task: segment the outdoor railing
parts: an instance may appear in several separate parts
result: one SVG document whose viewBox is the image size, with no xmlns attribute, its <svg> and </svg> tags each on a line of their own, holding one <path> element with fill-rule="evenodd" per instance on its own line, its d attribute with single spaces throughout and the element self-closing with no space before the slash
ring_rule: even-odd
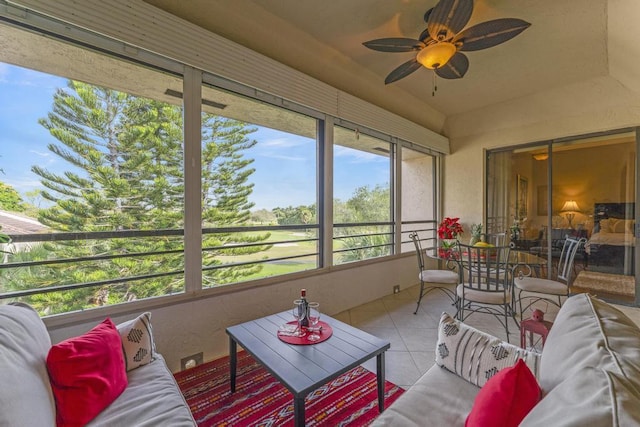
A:
<svg viewBox="0 0 640 427">
<path fill-rule="evenodd" d="M 166 277 L 167 284 L 162 295 L 184 292 L 184 231 L 180 229 L 159 230 L 62 233 L 45 233 L 13 235 L 11 244 L 4 246 L 4 263 L 0 263 L 0 301 L 15 300 L 58 292 L 64 292 L 125 285 L 133 282 L 156 281 Z M 203 243 L 211 237 L 225 236 L 224 244 L 203 244 L 203 287 L 226 285 L 291 272 L 318 268 L 321 264 L 320 228 L 318 224 L 204 228 L 202 232 Z M 394 250 L 394 223 L 389 222 L 334 224 L 334 262 L 346 256 L 346 262 L 393 254 Z M 63 271 L 67 273 L 73 269 L 81 269 L 91 276 L 91 272 L 100 271 L 99 263 L 131 263 L 142 265 L 151 260 L 172 259 L 173 267 L 162 271 L 162 261 L 147 271 L 137 274 L 121 275 L 71 283 L 61 283 L 47 277 L 47 272 Z M 62 254 L 68 246 L 92 248 L 106 241 L 123 241 L 151 241 L 157 246 L 161 243 L 172 248 L 146 251 L 120 251 L 117 244 L 112 252 L 63 257 L 56 254 L 55 250 Z M 241 276 L 234 282 L 217 282 L 207 276 L 219 272 L 223 273 L 246 267 L 264 266 L 268 264 L 285 266 L 271 274 L 256 273 L 248 276 Z M 435 229 L 435 221 L 411 221 L 402 223 L 402 245 L 410 243 L 408 232 L 419 231 L 432 234 Z M 21 283 L 19 289 L 7 289 L 7 280 L 2 279 L 13 271 L 36 280 L 41 276 L 46 278 L 34 283 Z M 280 238 L 246 242 L 240 236 L 280 232 L 297 232 L 300 238 Z M 46 255 L 39 259 L 28 259 L 30 252 L 39 246 L 44 247 Z M 227 254 L 245 250 L 254 250 L 254 254 L 229 256 Z M 277 247 L 290 249 L 281 253 L 272 249 Z M 39 272 L 40 276 L 27 274 L 34 271 Z"/>
</svg>

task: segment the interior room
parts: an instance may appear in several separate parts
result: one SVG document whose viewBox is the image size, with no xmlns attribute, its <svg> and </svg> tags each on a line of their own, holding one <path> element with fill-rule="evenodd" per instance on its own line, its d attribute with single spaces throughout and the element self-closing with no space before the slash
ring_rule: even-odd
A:
<svg viewBox="0 0 640 427">
<path fill-rule="evenodd" d="M 640 91 L 639 1 L 631 0 L 538 1 L 476 0 L 354 0 L 347 2 L 208 0 L 0 0 L 0 171 L 0 331 L 0 362 L 24 361 L 25 378 L 12 373 L 11 381 L 50 406 L 32 415 L 44 425 L 55 424 L 65 400 L 54 383 L 71 377 L 67 342 L 105 328 L 118 359 L 119 389 L 82 402 L 94 412 L 75 423 L 92 425 L 145 424 L 127 409 L 137 404 L 160 425 L 216 425 L 211 413 L 198 413 L 184 388 L 198 395 L 191 368 L 217 370 L 220 394 L 203 400 L 226 406 L 242 391 L 247 370 L 275 380 L 288 418 L 272 422 L 300 425 L 308 425 L 335 425 L 346 417 L 322 421 L 323 411 L 311 406 L 312 391 L 363 366 L 369 400 L 350 415 L 355 425 L 419 425 L 433 409 L 432 425 L 461 425 L 480 410 L 475 405 L 495 376 L 523 368 L 532 379 L 531 403 L 521 415 L 522 425 L 551 425 L 559 410 L 595 424 L 603 413 L 584 411 L 571 398 L 560 410 L 543 397 L 596 387 L 620 398 L 614 409 L 622 426 L 638 422 L 640 374 L 629 360 L 640 357 L 637 221 Z M 501 362 L 489 366 L 474 353 L 475 379 L 447 364 L 458 330 Z M 328 334 L 319 343 L 274 349 L 295 338 L 311 309 L 292 309 L 304 289 L 310 302 L 320 302 L 318 326 L 304 325 L 308 331 Z M 485 309 L 464 292 L 478 271 L 497 287 Z M 493 236 L 506 255 L 490 244 L 465 265 L 463 245 Z M 25 413 L 8 392 L 0 393 L 0 412 L 19 420 Z M 588 351 L 592 339 L 598 349 L 610 341 L 622 344 L 603 354 Z M 270 328 L 273 333 L 257 340 L 243 330 Z M 234 411 L 256 415 L 242 402 Z M 143 396 L 163 388 L 156 402 Z M 599 319 L 613 319 L 605 329 L 596 327 Z M 430 404 L 446 396 L 454 405 Z M 301 360 L 315 363 L 306 375 Z M 541 281 L 546 292 L 531 291 Z"/>
</svg>

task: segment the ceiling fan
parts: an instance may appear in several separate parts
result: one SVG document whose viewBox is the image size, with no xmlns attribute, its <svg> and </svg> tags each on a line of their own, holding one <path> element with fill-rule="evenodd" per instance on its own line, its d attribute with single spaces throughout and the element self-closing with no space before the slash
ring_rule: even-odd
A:
<svg viewBox="0 0 640 427">
<path fill-rule="evenodd" d="M 422 66 L 434 70 L 436 75 L 446 79 L 455 79 L 462 78 L 468 70 L 469 62 L 463 51 L 474 51 L 492 47 L 507 41 L 519 34 L 532 24 L 517 18 L 504 18 L 484 22 L 461 31 L 467 24 L 473 12 L 473 0 L 441 0 L 436 6 L 428 10 L 423 17 L 428 26 L 417 39 L 405 38 L 386 38 L 367 41 L 362 44 L 371 49 L 384 52 L 417 52 L 415 57 L 396 68 L 386 77 L 385 84 L 389 84 L 405 77 L 415 71 Z"/>
</svg>

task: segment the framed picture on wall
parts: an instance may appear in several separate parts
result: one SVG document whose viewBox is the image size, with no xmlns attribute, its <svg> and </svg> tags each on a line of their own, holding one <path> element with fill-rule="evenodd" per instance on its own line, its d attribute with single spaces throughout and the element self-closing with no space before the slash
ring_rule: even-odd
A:
<svg viewBox="0 0 640 427">
<path fill-rule="evenodd" d="M 528 182 L 526 178 L 521 175 L 517 175 L 516 196 L 516 219 L 522 219 L 528 217 Z"/>
</svg>

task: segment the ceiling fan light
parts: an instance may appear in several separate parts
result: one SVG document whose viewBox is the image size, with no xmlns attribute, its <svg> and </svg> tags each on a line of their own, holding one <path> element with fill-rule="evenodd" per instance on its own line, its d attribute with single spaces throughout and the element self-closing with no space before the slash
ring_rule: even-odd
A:
<svg viewBox="0 0 640 427">
<path fill-rule="evenodd" d="M 446 42 L 439 42 L 427 46 L 418 52 L 416 59 L 421 64 L 427 68 L 432 69 L 440 68 L 447 63 L 456 52 L 456 47 L 452 43 Z"/>
</svg>

